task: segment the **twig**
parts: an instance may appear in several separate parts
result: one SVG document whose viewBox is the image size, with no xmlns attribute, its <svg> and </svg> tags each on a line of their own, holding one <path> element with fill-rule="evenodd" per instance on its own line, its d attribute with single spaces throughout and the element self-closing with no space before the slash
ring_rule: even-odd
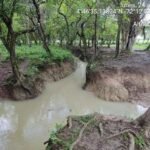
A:
<svg viewBox="0 0 150 150">
<path fill-rule="evenodd" d="M 69 150 L 73 150 L 73 149 L 75 146 L 80 140 L 83 134 L 83 133 L 89 124 L 94 120 L 95 120 L 95 117 L 93 118 L 86 123 L 84 125 L 80 131 L 78 138 L 72 143 L 69 149 Z"/>
</svg>

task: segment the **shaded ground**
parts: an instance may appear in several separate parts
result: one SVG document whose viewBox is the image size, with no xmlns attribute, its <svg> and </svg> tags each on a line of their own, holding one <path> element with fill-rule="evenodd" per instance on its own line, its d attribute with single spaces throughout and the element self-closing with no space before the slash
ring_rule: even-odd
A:
<svg viewBox="0 0 150 150">
<path fill-rule="evenodd" d="M 1 62 L 0 67 L 0 97 L 5 99 L 5 98 L 21 100 L 33 98 L 37 96 L 43 91 L 44 87 L 44 82 L 48 80 L 52 81 L 56 81 L 61 79 L 73 72 L 74 68 L 74 63 L 68 61 L 60 63 L 53 63 L 49 65 L 47 64 L 43 66 L 40 66 L 39 70 L 41 71 L 36 75 L 28 80 L 25 81 L 28 87 L 28 84 L 31 88 L 31 93 L 26 92 L 22 89 L 21 88 L 16 86 L 14 89 L 14 87 L 9 85 L 8 80 L 12 75 L 12 72 L 10 62 L 6 61 L 8 62 Z M 29 65 L 29 61 L 27 60 L 21 62 L 19 67 L 21 72 L 25 74 Z"/>
<path fill-rule="evenodd" d="M 112 116 L 104 116 L 97 114 L 93 115 L 77 117 L 70 117 L 69 116 L 67 125 L 64 128 L 60 129 L 55 133 L 51 134 L 51 135 L 50 139 L 44 144 L 48 144 L 47 149 L 48 150 L 149 150 L 150 148 L 150 135 L 149 137 L 145 136 L 143 128 L 130 120 L 125 119 L 121 118 L 117 118 Z"/>
<path fill-rule="evenodd" d="M 110 59 L 106 61 L 101 62 L 101 64 L 97 66 L 93 69 L 88 72 L 87 75 L 87 82 L 85 86 L 85 89 L 94 92 L 97 96 L 106 100 L 119 101 L 125 101 L 138 102 L 142 104 L 147 106 L 148 104 L 150 107 L 150 52 L 136 52 L 135 54 L 128 56 L 130 55 L 123 55 L 121 56 L 117 59 Z"/>
</svg>

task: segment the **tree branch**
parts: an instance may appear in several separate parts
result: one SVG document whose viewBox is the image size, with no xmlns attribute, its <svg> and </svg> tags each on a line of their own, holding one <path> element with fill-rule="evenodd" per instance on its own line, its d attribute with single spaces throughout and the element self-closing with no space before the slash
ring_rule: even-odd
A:
<svg viewBox="0 0 150 150">
<path fill-rule="evenodd" d="M 30 29 L 26 29 L 15 33 L 17 37 L 18 36 L 19 36 L 23 34 L 34 32 L 36 31 L 36 28 L 32 28 Z"/>
<path fill-rule="evenodd" d="M 62 0 L 58 8 L 58 13 L 64 17 L 67 27 L 67 31 L 69 35 L 70 30 L 69 27 L 69 23 L 67 17 L 64 13 L 62 13 L 60 9 L 61 9 L 62 3 L 63 5 L 64 0 Z"/>
<path fill-rule="evenodd" d="M 15 8 L 17 1 L 18 0 L 13 0 L 12 7 L 11 11 L 10 18 L 12 18 L 14 14 Z"/>
</svg>

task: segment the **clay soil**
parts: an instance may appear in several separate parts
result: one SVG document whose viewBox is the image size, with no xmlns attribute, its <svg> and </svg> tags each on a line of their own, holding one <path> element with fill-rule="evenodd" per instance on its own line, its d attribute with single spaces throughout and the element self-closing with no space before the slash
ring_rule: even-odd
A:
<svg viewBox="0 0 150 150">
<path fill-rule="evenodd" d="M 34 98 L 36 97 L 43 91 L 44 87 L 44 82 L 48 81 L 49 79 L 49 83 L 51 80 L 51 82 L 59 80 L 65 77 L 70 74 L 74 71 L 75 67 L 73 62 L 63 62 L 59 64 L 55 63 L 54 63 L 47 65 L 41 66 L 39 69 L 39 73 L 33 77 L 31 78 L 29 78 L 25 81 L 27 85 L 33 92 L 29 93 L 30 92 L 26 92 L 21 88 L 16 86 L 10 85 L 9 84 L 8 80 L 12 75 L 11 65 L 10 62 L 6 61 L 7 62 L 0 62 L 0 96 L 1 100 L 9 99 L 16 100 L 22 100 Z M 21 62 L 19 67 L 21 72 L 24 74 L 26 74 L 27 69 L 29 65 L 29 61 L 27 60 L 25 60 Z"/>
<path fill-rule="evenodd" d="M 110 58 L 102 62 L 93 69 L 87 72 L 87 81 L 85 85 L 85 89 L 89 91 L 91 91 L 97 96 L 105 100 L 116 101 L 127 101 L 139 103 L 145 106 L 150 106 L 150 52 L 135 52 L 134 54 L 130 55 L 122 55 L 117 59 L 110 59 Z"/>
</svg>

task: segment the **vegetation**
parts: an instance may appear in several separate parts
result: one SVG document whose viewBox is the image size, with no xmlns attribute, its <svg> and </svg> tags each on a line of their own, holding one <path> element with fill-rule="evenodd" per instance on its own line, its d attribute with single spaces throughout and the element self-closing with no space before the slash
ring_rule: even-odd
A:
<svg viewBox="0 0 150 150">
<path fill-rule="evenodd" d="M 100 148 L 108 149 L 112 149 L 112 147 L 116 149 L 119 147 L 124 147 L 125 150 L 140 150 L 149 149 L 149 142 L 148 136 L 147 138 L 143 132 L 143 131 L 148 130 L 148 128 L 144 126 L 147 124 L 147 120 L 143 125 L 139 124 L 142 118 L 147 114 L 150 109 L 139 119 L 138 117 L 138 121 L 117 119 L 111 116 L 103 116 L 99 114 L 95 114 L 90 116 L 72 117 L 68 118 L 72 120 L 67 122 L 71 123 L 69 124 L 68 124 L 64 127 L 60 129 L 60 127 L 56 132 L 52 132 L 52 133 L 48 141 L 44 143 L 47 144 L 46 150 L 50 150 L 61 149 L 66 150 L 81 149 L 81 147 L 85 149 L 90 149 L 91 147 L 95 149 L 102 149 Z"/>
<path fill-rule="evenodd" d="M 41 66 L 44 66 L 46 64 L 50 64 L 54 62 L 58 63 L 66 61 L 72 61 L 73 57 L 73 56 L 70 51 L 64 48 L 62 48 L 55 46 L 51 47 L 51 53 L 52 53 L 51 57 L 48 57 L 47 53 L 44 51 L 42 46 L 38 45 L 33 45 L 30 47 L 27 45 L 23 45 L 21 46 L 17 46 L 16 49 L 16 53 L 18 60 L 22 61 L 24 60 L 28 60 L 30 65 L 29 66 L 27 71 L 27 75 L 34 75 L 38 73 L 39 69 L 37 69 Z M 3 45 L 1 45 L 0 48 L 0 55 L 2 62 L 7 61 L 9 60 L 9 56 L 7 52 L 7 51 Z"/>
<path fill-rule="evenodd" d="M 44 1 L 42 0 L 30 0 L 26 1 L 18 0 L 2 0 L 0 3 L 0 38 L 7 51 L 9 54 L 9 58 L 11 62 L 14 77 L 16 81 L 21 83 L 23 77 L 18 69 L 18 61 L 17 63 L 18 55 L 18 50 L 19 44 L 24 50 L 24 45 L 31 45 L 40 43 L 41 46 L 43 46 L 43 51 L 45 51 L 48 56 L 45 57 L 53 57 L 54 60 L 60 59 L 58 60 L 62 61 L 63 57 L 61 56 L 56 57 L 51 56 L 53 52 L 58 56 L 57 49 L 55 52 L 51 49 L 49 45 L 58 45 L 67 47 L 71 47 L 78 46 L 83 49 L 84 57 L 87 57 L 87 49 L 93 47 L 94 49 L 94 56 L 92 57 L 92 61 L 99 53 L 99 47 L 105 45 L 109 48 L 113 43 L 116 47 L 116 51 L 115 58 L 123 51 L 132 51 L 135 40 L 138 34 L 141 33 L 144 35 L 144 39 L 148 38 L 146 34 L 148 29 L 150 28 L 143 25 L 142 27 L 140 23 L 144 16 L 148 1 L 144 1 L 139 2 L 135 0 L 113 0 L 99 1 L 87 0 L 83 2 L 79 0 L 75 2 L 71 0 L 55 0 L 57 1 L 51 0 Z M 130 14 L 127 10 L 128 6 L 131 3 L 133 6 L 133 10 Z M 111 13 L 112 10 L 115 13 Z"/>
<path fill-rule="evenodd" d="M 93 87 L 92 90 L 100 97 L 109 100 L 117 100 L 133 101 L 141 97 L 141 95 L 149 92 L 149 67 L 149 60 L 150 42 L 149 36 L 150 34 L 150 24 L 145 21 L 147 9 L 150 4 L 150 0 L 74 0 L 0 0 L 0 79 L 0 95 L 11 95 L 16 96 L 19 100 L 22 95 L 23 99 L 36 97 L 40 93 L 43 88 L 43 80 L 41 81 L 36 75 L 47 65 L 57 63 L 58 68 L 50 71 L 55 81 L 54 72 L 58 73 L 63 62 L 67 61 L 71 62 L 74 58 L 73 54 L 83 60 L 87 62 L 86 78 L 87 83 L 90 82 Z M 50 145 L 53 145 L 53 150 L 57 149 L 57 146 L 72 150 L 81 139 L 83 132 L 90 133 L 86 128 L 90 126 L 97 135 L 97 131 L 99 131 L 101 136 L 102 132 L 101 128 L 102 124 L 96 124 L 97 119 L 93 121 L 93 116 L 85 116 L 75 120 L 78 125 L 77 128 L 74 128 L 69 137 L 65 142 L 59 138 L 59 131 L 51 133 L 47 149 L 51 149 Z M 131 132 L 125 129 L 123 133 L 125 139 L 131 139 L 132 141 L 125 144 L 130 146 L 134 140 L 136 146 L 137 146 L 141 149 L 145 148 L 147 138 L 145 134 L 142 135 L 140 130 L 136 132 L 140 135 L 128 134 Z M 149 133 L 150 115 L 150 110 L 149 108 L 144 117 L 139 119 L 137 126 L 141 128 L 143 127 L 145 131 Z M 138 54 L 134 57 L 126 57 L 138 50 L 142 50 L 143 56 L 139 58 Z M 22 71 L 21 67 L 22 63 L 28 66 Z M 105 128 L 105 134 L 111 133 L 111 130 Z M 113 125 L 109 121 L 103 120 L 107 124 Z M 122 129 L 121 123 L 118 132 Z M 138 64 L 141 67 L 138 71 Z M 117 60 L 119 56 L 120 62 Z M 126 63 L 128 59 L 130 63 Z M 107 139 L 112 138 L 111 135 Z M 113 136 L 116 137 L 115 132 Z M 123 144 L 121 142 L 120 148 Z M 60 73 L 63 78 L 64 76 Z"/>
</svg>

